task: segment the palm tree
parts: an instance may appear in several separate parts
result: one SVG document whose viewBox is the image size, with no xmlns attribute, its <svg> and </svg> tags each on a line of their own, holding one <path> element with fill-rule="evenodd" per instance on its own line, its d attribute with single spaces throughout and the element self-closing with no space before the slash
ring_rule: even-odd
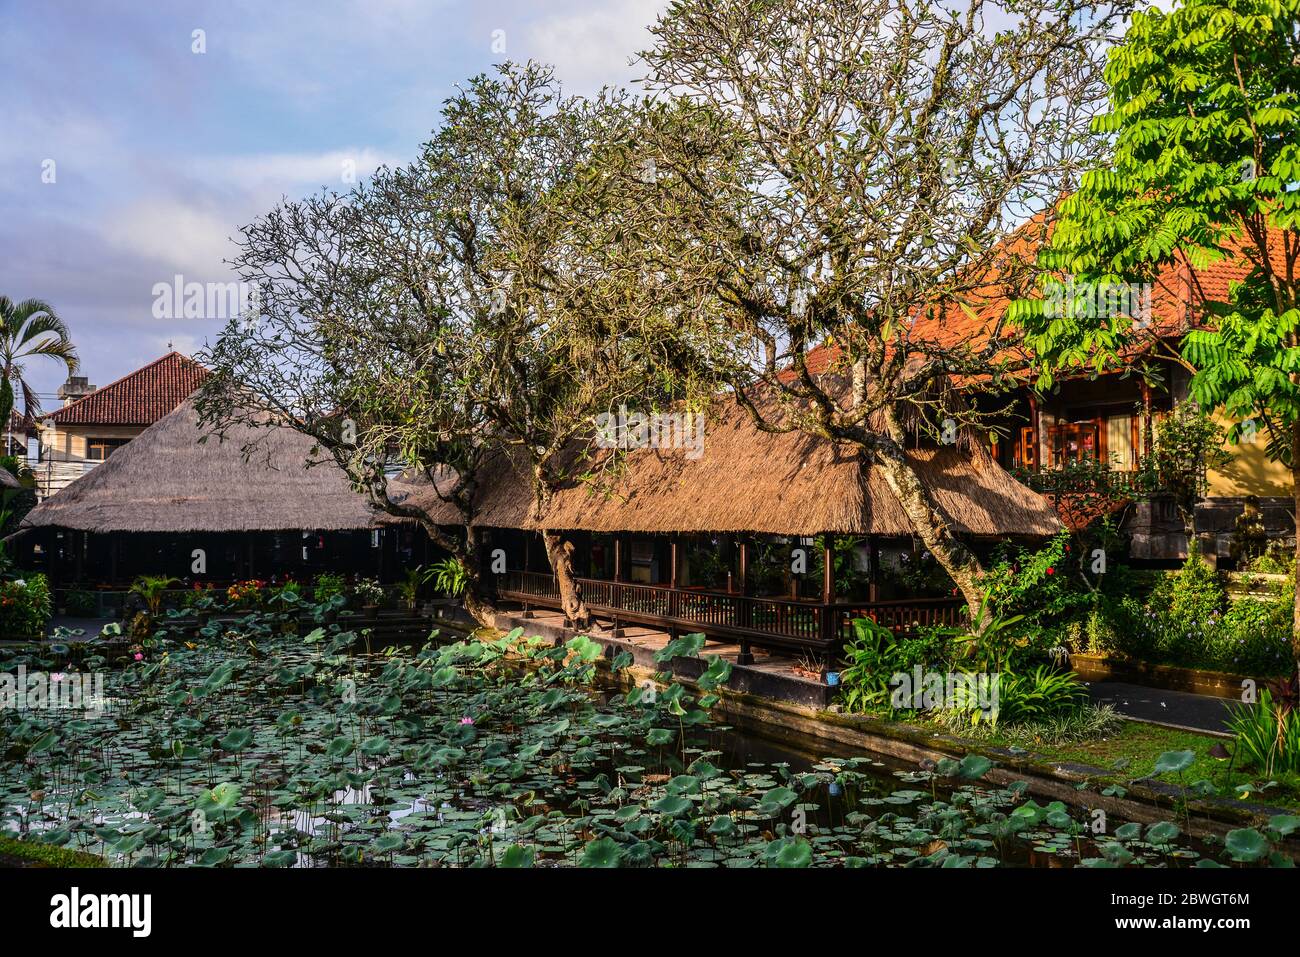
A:
<svg viewBox="0 0 1300 957">
<path fill-rule="evenodd" d="M 0 421 L 4 422 L 7 450 L 10 438 L 10 414 L 14 404 L 15 382 L 23 394 L 25 415 L 31 418 L 41 413 L 40 403 L 31 385 L 25 378 L 23 361 L 33 356 L 46 356 L 64 364 L 70 376 L 78 370 L 79 359 L 68 328 L 49 304 L 37 299 L 30 299 L 15 303 L 9 297 L 0 295 Z"/>
</svg>

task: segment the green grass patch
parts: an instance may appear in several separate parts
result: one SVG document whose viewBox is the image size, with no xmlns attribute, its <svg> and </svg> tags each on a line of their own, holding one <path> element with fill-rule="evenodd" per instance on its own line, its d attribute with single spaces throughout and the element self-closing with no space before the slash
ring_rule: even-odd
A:
<svg viewBox="0 0 1300 957">
<path fill-rule="evenodd" d="M 27 841 L 0 835 L 0 865 L 60 868 L 102 868 L 110 866 L 103 857 L 76 850 L 34 841 Z"/>
<path fill-rule="evenodd" d="M 1208 779 L 1213 785 L 1217 796 L 1291 808 L 1300 807 L 1300 775 L 1280 772 L 1270 778 L 1257 768 L 1244 768 L 1230 759 L 1213 758 L 1209 753 L 1215 745 L 1221 745 L 1231 753 L 1235 743 L 1231 739 L 1126 719 L 1118 731 L 1106 736 L 1065 743 L 1026 740 L 1020 735 L 1009 735 L 1003 731 L 970 740 L 973 746 L 1021 747 L 1052 761 L 1096 766 L 1106 772 L 1090 779 L 1097 783 L 1126 786 L 1151 774 L 1160 754 L 1172 751 L 1191 751 L 1195 756 L 1193 763 L 1182 775 L 1165 774 L 1156 779 L 1175 786 Z M 953 734 L 939 722 L 918 716 L 910 722 L 936 733 Z"/>
</svg>

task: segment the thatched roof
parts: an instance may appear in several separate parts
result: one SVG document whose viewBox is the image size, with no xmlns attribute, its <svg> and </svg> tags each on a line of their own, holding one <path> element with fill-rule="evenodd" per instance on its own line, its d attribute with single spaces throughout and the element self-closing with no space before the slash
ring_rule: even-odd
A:
<svg viewBox="0 0 1300 957">
<path fill-rule="evenodd" d="M 0 488 L 17 489 L 21 489 L 24 487 L 17 477 L 4 468 L 0 466 Z"/>
<path fill-rule="evenodd" d="M 572 483 L 558 492 L 542 523 L 530 521 L 531 487 L 525 472 L 503 454 L 489 466 L 481 481 L 476 524 L 483 527 L 526 528 L 654 533 L 739 532 L 810 536 L 823 532 L 895 536 L 910 535 L 913 529 L 879 469 L 865 464 L 858 448 L 796 432 L 773 434 L 757 430 L 746 413 L 726 401 L 717 403 L 706 422 L 702 456 L 691 460 L 683 450 L 634 450 L 606 479 Z M 953 447 L 909 451 L 920 475 L 957 531 L 972 536 L 1050 536 L 1062 527 L 1048 500 L 1017 482 L 979 447 L 966 450 Z M 392 498 L 425 507 L 439 523 L 459 524 L 458 512 L 441 500 L 427 482 L 393 482 Z"/>
<path fill-rule="evenodd" d="M 195 406 L 190 398 L 114 453 L 107 461 L 37 506 L 23 519 L 23 528 L 53 526 L 92 532 L 204 532 L 367 529 L 375 524 L 375 514 L 363 496 L 354 492 L 343 471 L 331 463 L 305 467 L 312 456 L 313 440 L 287 428 L 232 427 L 224 439 L 212 434 L 204 442 Z M 257 441 L 257 451 L 245 459 L 244 445 Z"/>
</svg>

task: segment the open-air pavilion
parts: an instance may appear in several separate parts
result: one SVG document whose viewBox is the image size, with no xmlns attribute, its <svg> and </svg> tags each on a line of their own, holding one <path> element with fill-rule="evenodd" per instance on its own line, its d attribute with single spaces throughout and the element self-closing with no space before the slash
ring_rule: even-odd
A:
<svg viewBox="0 0 1300 957">
<path fill-rule="evenodd" d="M 602 479 L 567 482 L 540 518 L 533 515 L 531 486 L 524 469 L 502 454 L 482 476 L 473 527 L 485 547 L 486 574 L 500 600 L 530 607 L 561 608 L 560 594 L 537 533 L 542 527 L 563 533 L 573 547 L 574 570 L 587 608 L 616 628 L 627 622 L 648 625 L 674 633 L 686 629 L 740 644 L 742 663 L 750 657 L 750 646 L 822 654 L 836 650 L 849 632 L 851 619 L 866 615 L 898 631 L 961 622 L 966 605 L 957 595 L 891 595 L 881 573 L 886 564 L 913 547 L 912 528 L 880 470 L 865 463 L 859 449 L 798 432 L 771 433 L 758 430 L 743 409 L 719 401 L 708 418 L 702 455 L 690 458 L 683 449 L 634 449 L 615 462 L 606 452 L 593 455 L 588 472 L 609 471 Z M 1036 541 L 1060 530 L 1060 522 L 1047 500 L 1014 480 L 981 446 L 912 449 L 908 454 L 953 529 L 977 550 L 1008 538 Z M 426 485 L 402 485 L 399 495 L 453 524 L 457 514 Z M 493 552 L 502 549 L 507 571 L 492 575 Z"/>
</svg>

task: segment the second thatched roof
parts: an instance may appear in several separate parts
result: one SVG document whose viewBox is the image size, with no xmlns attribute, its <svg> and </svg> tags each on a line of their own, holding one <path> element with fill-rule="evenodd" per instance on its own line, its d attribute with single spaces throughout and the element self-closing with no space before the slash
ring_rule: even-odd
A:
<svg viewBox="0 0 1300 957">
<path fill-rule="evenodd" d="M 798 432 L 768 433 L 755 428 L 747 413 L 727 401 L 719 401 L 706 419 L 702 456 L 691 458 L 681 449 L 635 449 L 603 479 L 572 481 L 560 489 L 540 522 L 530 517 L 532 494 L 526 471 L 506 455 L 498 456 L 481 477 L 475 524 L 482 527 L 683 534 L 696 532 L 751 533 L 808 536 L 825 532 L 897 536 L 912 535 L 913 528 L 879 468 L 867 465 L 859 448 Z M 909 450 L 908 456 L 956 532 L 974 537 L 1045 537 L 1062 527 L 1048 500 L 1016 481 L 980 447 Z M 459 512 L 440 499 L 428 482 L 394 482 L 392 498 L 424 507 L 439 524 L 460 524 Z M 610 453 L 599 453 L 592 464 L 597 465 Z"/>
<path fill-rule="evenodd" d="M 343 471 L 331 462 L 307 467 L 313 456 L 313 440 L 285 427 L 234 426 L 224 436 L 204 435 L 192 397 L 117 451 L 109 459 L 33 509 L 23 520 L 22 528 L 53 526 L 90 532 L 149 532 L 172 533 L 308 530 L 329 531 L 369 529 L 376 524 L 376 515 L 365 498 L 354 491 Z M 243 447 L 256 444 L 256 451 L 246 458 Z"/>
</svg>

